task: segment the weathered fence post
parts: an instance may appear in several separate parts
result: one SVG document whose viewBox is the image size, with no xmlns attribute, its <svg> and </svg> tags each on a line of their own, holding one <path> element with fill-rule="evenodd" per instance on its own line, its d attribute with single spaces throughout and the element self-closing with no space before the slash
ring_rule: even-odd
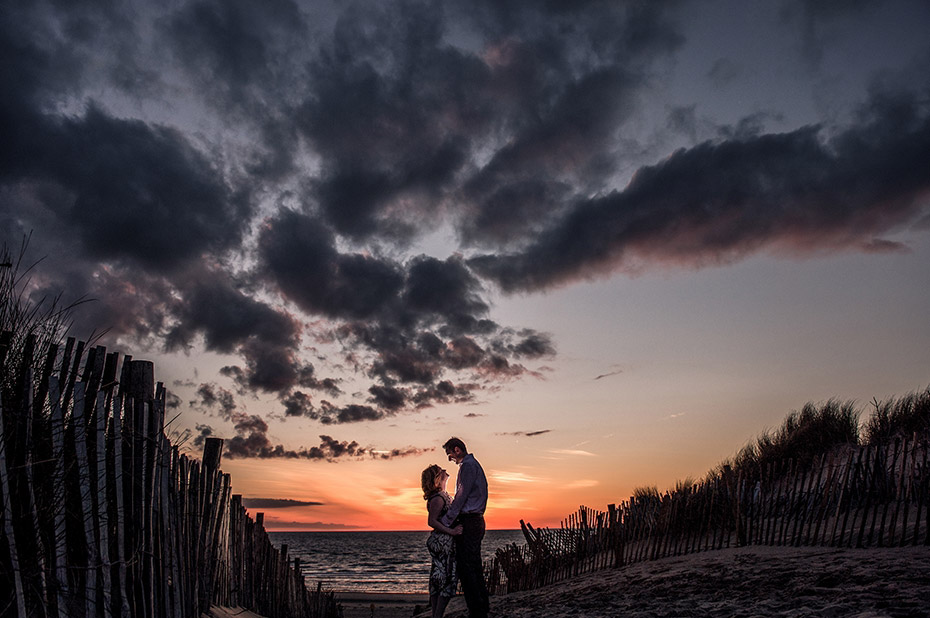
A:
<svg viewBox="0 0 930 618">
<path fill-rule="evenodd" d="M 200 611 L 207 611 L 212 600 L 213 590 L 213 549 L 212 542 L 217 521 L 220 495 L 217 475 L 221 461 L 223 440 L 218 438 L 207 438 L 205 442 L 201 467 L 201 484 L 204 500 L 201 512 L 201 524 L 198 544 L 200 558 L 199 562 L 200 566 L 199 605 Z"/>
<path fill-rule="evenodd" d="M 106 454 L 106 440 L 105 429 L 107 421 L 107 413 L 105 404 L 106 392 L 98 391 L 96 399 L 96 437 L 97 509 L 96 516 L 99 541 L 99 553 L 95 558 L 101 566 L 101 572 L 103 584 L 103 616 L 111 616 L 111 589 L 109 541 L 108 533 L 109 527 L 107 489 Z"/>
<path fill-rule="evenodd" d="M 52 486 L 52 495 L 55 499 L 55 510 L 53 534 L 54 542 L 53 561 L 54 585 L 59 618 L 64 618 L 69 614 L 66 605 L 68 601 L 67 555 L 65 492 L 65 465 L 64 442 L 65 429 L 62 411 L 60 405 L 60 384 L 57 377 L 49 377 L 50 423 L 52 442 L 52 455 L 55 461 Z"/>
<path fill-rule="evenodd" d="M 2 394 L 0 394 L 0 497 L 3 501 L 3 515 L 4 526 L 13 574 L 14 582 L 14 593 L 18 616 L 22 618 L 26 616 L 25 599 L 19 560 L 13 524 L 13 517 L 6 449 L 7 437 L 4 419 L 4 408 L 2 400 Z"/>
</svg>

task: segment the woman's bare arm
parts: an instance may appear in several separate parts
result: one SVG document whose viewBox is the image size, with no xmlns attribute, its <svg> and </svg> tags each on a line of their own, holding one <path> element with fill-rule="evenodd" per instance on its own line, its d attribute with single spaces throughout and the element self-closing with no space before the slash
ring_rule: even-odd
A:
<svg viewBox="0 0 930 618">
<path fill-rule="evenodd" d="M 457 526 L 453 528 L 446 526 L 439 521 L 439 517 L 442 510 L 443 500 L 441 496 L 435 496 L 429 500 L 427 505 L 428 509 L 428 525 L 434 529 L 452 535 L 457 535 L 462 533 L 462 526 Z"/>
</svg>

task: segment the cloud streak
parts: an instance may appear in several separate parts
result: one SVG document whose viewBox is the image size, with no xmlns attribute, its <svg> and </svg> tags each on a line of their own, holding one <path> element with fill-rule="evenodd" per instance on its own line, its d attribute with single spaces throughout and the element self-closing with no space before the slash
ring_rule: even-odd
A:
<svg viewBox="0 0 930 618">
<path fill-rule="evenodd" d="M 512 471 L 493 471 L 490 475 L 494 481 L 504 484 L 527 484 L 543 482 L 545 479 L 524 473 Z"/>
<path fill-rule="evenodd" d="M 550 449 L 548 452 L 556 455 L 573 456 L 594 457 L 597 455 L 588 451 L 577 449 Z"/>
<path fill-rule="evenodd" d="M 305 506 L 322 506 L 326 503 L 311 501 L 305 501 L 290 499 L 268 498 L 248 498 L 242 497 L 242 505 L 247 508 L 258 509 L 272 509 L 287 508 Z"/>
<path fill-rule="evenodd" d="M 553 430 L 545 429 L 546 430 L 526 431 L 520 431 L 500 433 L 497 435 L 512 436 L 535 437 L 541 435 L 551 432 Z"/>
<path fill-rule="evenodd" d="M 280 444 L 274 444 L 268 436 L 268 423 L 260 416 L 237 413 L 232 416 L 236 435 L 224 439 L 224 457 L 231 459 L 301 459 L 327 461 L 374 459 L 387 460 L 418 455 L 435 450 L 435 447 L 421 448 L 410 446 L 385 450 L 371 447 L 363 447 L 356 441 L 337 440 L 327 435 L 319 435 L 320 444 L 307 448 L 289 449 Z M 202 445 L 205 437 L 219 437 L 212 427 L 200 424 L 197 428 L 200 433 L 194 441 L 194 445 Z"/>
</svg>

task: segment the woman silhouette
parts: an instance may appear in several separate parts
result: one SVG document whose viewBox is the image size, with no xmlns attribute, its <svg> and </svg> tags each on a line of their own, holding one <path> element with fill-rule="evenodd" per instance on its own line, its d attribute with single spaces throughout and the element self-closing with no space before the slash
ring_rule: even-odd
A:
<svg viewBox="0 0 930 618">
<path fill-rule="evenodd" d="M 445 489 L 449 474 L 442 468 L 435 464 L 426 468 L 421 475 L 421 485 L 427 505 L 428 515 L 428 525 L 433 529 L 427 541 L 427 548 L 431 556 L 431 567 L 429 583 L 430 606 L 433 618 L 442 618 L 450 599 L 455 595 L 458 582 L 453 536 L 462 534 L 462 525 L 450 529 L 439 521 L 449 508 L 451 498 Z"/>
</svg>

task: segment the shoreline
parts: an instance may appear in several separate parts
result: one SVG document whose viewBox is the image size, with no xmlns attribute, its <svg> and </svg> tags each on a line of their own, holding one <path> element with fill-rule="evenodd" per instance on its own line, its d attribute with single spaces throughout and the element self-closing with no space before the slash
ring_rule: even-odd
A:
<svg viewBox="0 0 930 618">
<path fill-rule="evenodd" d="M 335 591 L 334 593 L 337 600 L 341 602 L 345 601 L 352 602 L 379 602 L 388 603 L 417 602 L 428 603 L 430 596 L 426 593 L 397 593 L 375 592 L 361 592 L 353 591 L 341 592 Z"/>
<path fill-rule="evenodd" d="M 419 606 L 424 613 L 429 610 L 429 595 L 425 593 L 380 593 L 358 592 L 335 592 L 336 601 L 343 607 L 343 618 L 405 618 L 411 618 Z"/>
</svg>

